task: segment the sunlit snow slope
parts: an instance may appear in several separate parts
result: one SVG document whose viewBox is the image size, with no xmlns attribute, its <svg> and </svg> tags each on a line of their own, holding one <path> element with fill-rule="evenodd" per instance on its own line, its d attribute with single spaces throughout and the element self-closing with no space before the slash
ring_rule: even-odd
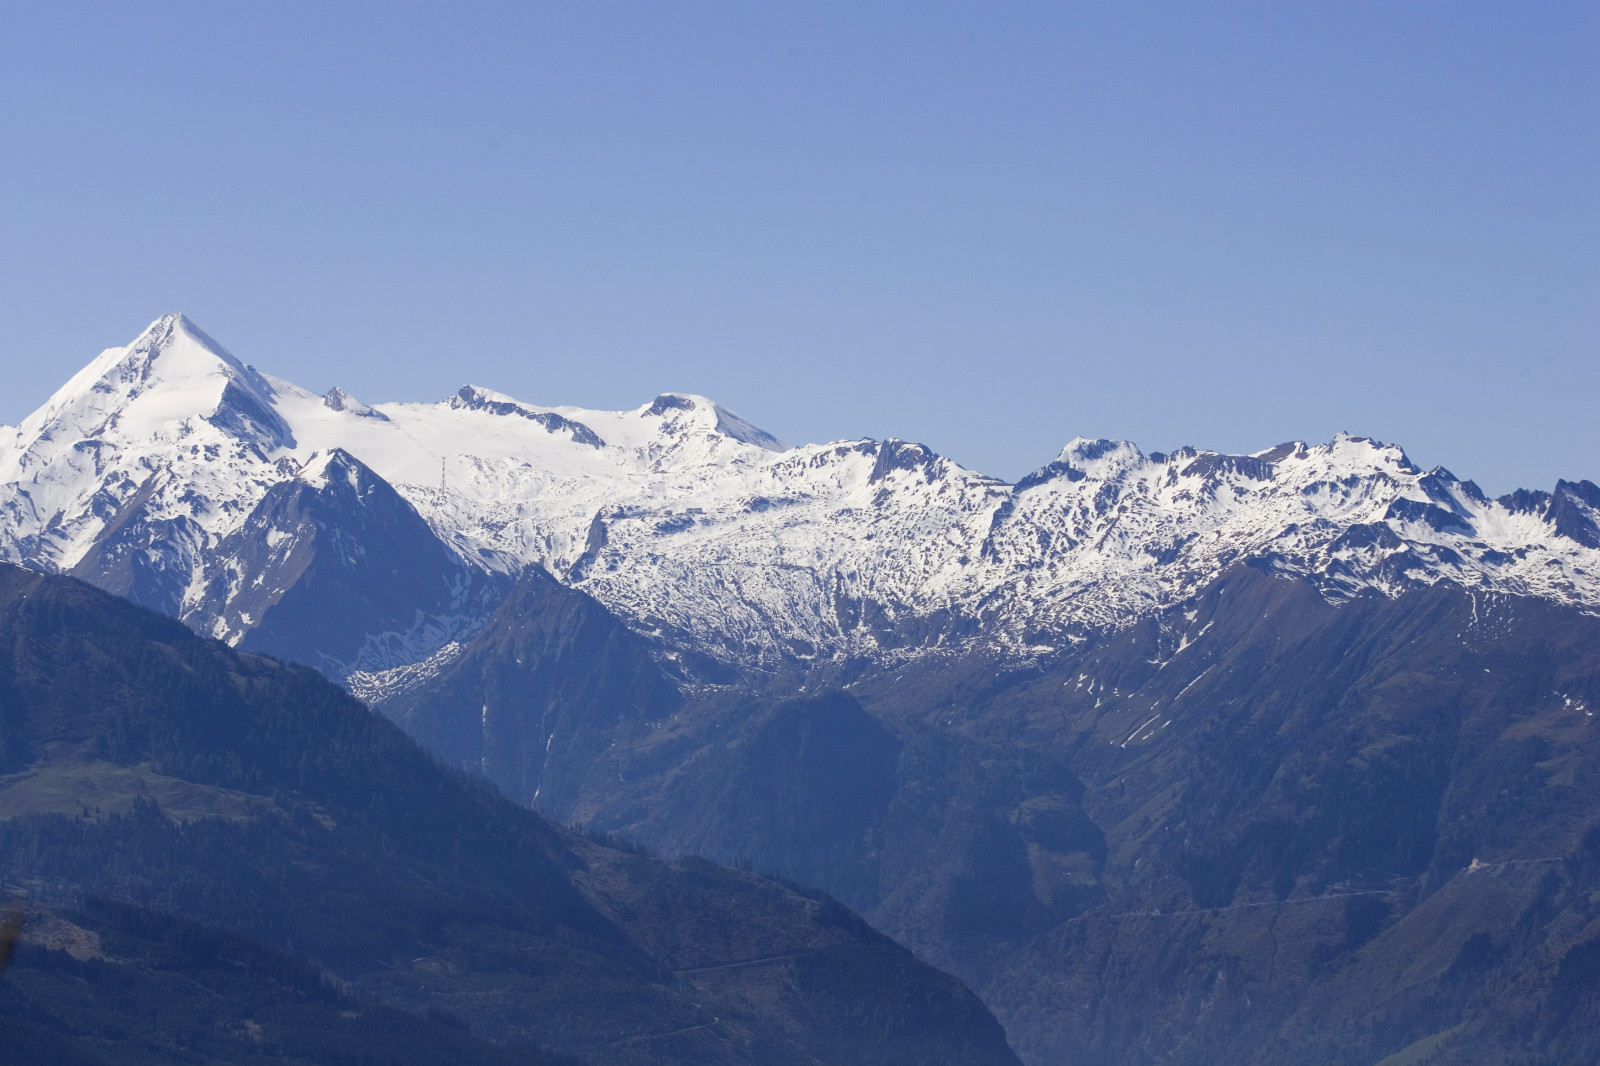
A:
<svg viewBox="0 0 1600 1066">
<path fill-rule="evenodd" d="M 534 564 L 600 600 L 641 632 L 744 668 L 797 659 L 896 658 L 981 645 L 1012 655 L 1040 654 L 1093 628 L 1121 625 L 1182 600 L 1238 561 L 1314 579 L 1330 599 L 1444 580 L 1600 609 L 1600 489 L 1586 481 L 1491 500 L 1445 470 L 1421 471 L 1398 448 L 1343 434 L 1324 445 L 1287 444 L 1245 457 L 1192 450 L 1146 456 L 1128 442 L 1072 440 L 1053 462 L 1011 487 L 910 443 L 866 440 L 788 447 L 710 400 L 671 393 L 623 413 L 534 406 L 472 385 L 442 402 L 366 405 L 337 388 L 322 397 L 243 365 L 181 315 L 166 315 L 126 347 L 105 350 L 15 430 L 0 430 L 0 559 L 77 574 L 238 643 L 304 572 L 311 538 L 349 584 L 389 566 L 339 530 L 404 523 L 407 506 L 449 547 L 458 575 L 433 562 L 429 598 L 410 618 L 390 617 L 341 668 L 386 668 L 425 658 L 469 630 L 486 609 L 493 578 Z M 399 494 L 382 515 L 353 516 L 376 501 L 380 482 Z M 397 560 L 417 555 L 416 536 L 386 548 Z M 336 448 L 339 485 L 327 483 Z"/>
</svg>

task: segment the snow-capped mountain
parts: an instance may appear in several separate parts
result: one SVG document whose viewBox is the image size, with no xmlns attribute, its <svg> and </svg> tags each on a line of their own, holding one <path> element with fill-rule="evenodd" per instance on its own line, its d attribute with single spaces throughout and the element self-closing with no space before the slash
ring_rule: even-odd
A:
<svg viewBox="0 0 1600 1066">
<path fill-rule="evenodd" d="M 314 454 L 291 478 L 272 486 L 243 522 L 207 554 L 204 591 L 184 604 L 184 615 L 243 648 L 315 665 L 339 677 L 351 667 L 392 668 L 416 662 L 418 656 L 472 630 L 496 605 L 512 584 L 506 576 L 467 565 L 435 536 L 415 510 L 371 470 L 340 448 Z"/>
<path fill-rule="evenodd" d="M 304 551 L 311 540 L 357 584 L 362 551 L 392 559 L 366 566 L 371 580 L 403 578 L 410 609 L 374 609 L 361 642 L 345 633 L 325 665 L 332 674 L 418 662 L 482 623 L 505 576 L 533 564 L 596 598 L 665 650 L 687 649 L 739 666 L 859 657 L 886 660 L 982 645 L 1012 656 L 1040 655 L 1092 629 L 1120 626 L 1180 602 L 1239 561 L 1314 580 L 1329 599 L 1444 581 L 1600 609 L 1600 489 L 1586 481 L 1489 500 L 1469 481 L 1414 467 L 1399 448 L 1344 434 L 1324 445 L 1287 444 L 1243 457 L 1187 449 L 1146 455 L 1127 442 L 1072 440 L 1055 460 L 1013 486 L 967 469 L 914 443 L 864 440 L 790 447 L 706 398 L 669 394 L 628 412 L 536 406 L 472 385 L 441 402 L 366 405 L 338 388 L 320 396 L 240 363 L 181 315 L 164 315 L 127 347 L 106 350 L 0 442 L 0 559 L 81 576 L 238 643 L 302 582 L 319 580 Z M 450 551 L 435 557 L 418 539 L 425 525 Z"/>
</svg>

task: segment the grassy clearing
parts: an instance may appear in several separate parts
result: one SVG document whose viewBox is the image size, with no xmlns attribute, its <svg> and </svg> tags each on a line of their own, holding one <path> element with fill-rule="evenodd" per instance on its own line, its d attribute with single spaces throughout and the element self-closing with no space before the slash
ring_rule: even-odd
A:
<svg viewBox="0 0 1600 1066">
<path fill-rule="evenodd" d="M 153 800 L 174 822 L 217 817 L 237 821 L 256 817 L 272 806 L 271 799 L 233 790 L 199 784 L 164 775 L 150 762 L 122 766 L 105 760 L 43 760 L 18 773 L 0 777 L 0 818 L 13 818 L 32 814 L 58 813 L 98 820 L 112 814 L 127 814 L 136 799 Z"/>
</svg>

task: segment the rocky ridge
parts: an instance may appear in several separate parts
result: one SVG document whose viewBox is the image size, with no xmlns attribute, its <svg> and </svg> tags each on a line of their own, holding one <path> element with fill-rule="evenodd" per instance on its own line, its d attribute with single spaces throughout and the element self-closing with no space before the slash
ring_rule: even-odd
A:
<svg viewBox="0 0 1600 1066">
<path fill-rule="evenodd" d="M 244 365 L 181 315 L 165 315 L 125 348 L 107 349 L 0 443 L 0 559 L 47 571 L 74 573 L 237 644 L 262 620 L 262 567 L 290 533 L 264 516 L 296 482 L 326 491 L 319 473 L 333 455 L 382 491 L 349 493 L 325 531 L 376 504 L 405 511 L 449 549 L 454 578 L 435 566 L 413 612 L 378 612 L 354 648 L 323 664 L 331 675 L 379 672 L 420 662 L 484 623 L 511 576 L 533 565 L 594 597 L 655 643 L 661 654 L 705 656 L 748 675 L 777 668 L 989 651 L 1015 660 L 1047 656 L 1093 632 L 1124 626 L 1183 602 L 1238 561 L 1312 580 L 1333 603 L 1371 589 L 1390 595 L 1440 581 L 1600 610 L 1600 488 L 1584 480 L 1492 499 L 1445 469 L 1421 470 L 1397 447 L 1343 433 L 1326 444 L 1289 443 L 1244 456 L 1190 449 L 1146 455 L 1129 442 L 1073 439 L 1052 462 L 1011 486 L 909 442 L 862 440 L 790 447 L 704 397 L 668 394 L 624 413 L 536 406 L 471 385 L 441 403 L 364 404 L 339 388 L 322 397 Z"/>
</svg>

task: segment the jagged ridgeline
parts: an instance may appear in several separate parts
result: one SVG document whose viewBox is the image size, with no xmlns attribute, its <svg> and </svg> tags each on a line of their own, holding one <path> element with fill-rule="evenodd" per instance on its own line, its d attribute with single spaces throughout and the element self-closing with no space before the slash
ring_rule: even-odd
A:
<svg viewBox="0 0 1600 1066">
<path fill-rule="evenodd" d="M 401 726 L 439 758 L 565 823 L 816 884 L 979 992 L 1027 1063 L 1589 1063 L 1596 1059 L 1600 788 L 1593 710 L 1600 700 L 1600 487 L 1581 479 L 1489 500 L 1470 480 L 1415 466 L 1400 448 L 1348 434 L 1233 456 L 1193 449 L 1147 455 L 1128 442 L 1078 439 L 1013 486 L 906 441 L 853 440 L 790 447 L 706 398 L 666 393 L 628 412 L 537 406 L 471 385 L 440 402 L 364 404 L 340 388 L 319 395 L 255 371 L 175 314 L 95 360 L 17 429 L 0 431 L 0 556 L 37 571 L 75 574 L 235 646 L 309 663 Z M 161 811 L 181 817 L 188 794 L 166 785 Z"/>
<path fill-rule="evenodd" d="M 1186 601 L 1236 561 L 1311 580 L 1333 602 L 1374 589 L 1388 595 L 1438 582 L 1600 608 L 1600 489 L 1583 480 L 1491 499 L 1445 469 L 1419 470 L 1398 447 L 1344 434 L 1325 444 L 1287 443 L 1243 457 L 1189 449 L 1146 455 L 1127 442 L 1074 440 L 1035 473 L 1010 486 L 909 442 L 860 440 L 790 447 L 707 398 L 667 394 L 628 412 L 541 407 L 470 385 L 442 402 L 365 405 L 339 388 L 320 396 L 243 364 L 181 315 L 164 316 L 126 347 L 107 349 L 14 430 L 0 431 L 0 560 L 81 576 L 220 638 L 293 654 L 335 676 L 410 667 L 477 630 L 517 574 L 533 565 L 588 593 L 652 641 L 692 680 L 791 678 L 827 664 L 840 670 L 983 652 L 1023 663 Z"/>
<path fill-rule="evenodd" d="M 695 859 L 670 863 L 566 833 L 471 778 L 441 767 L 387 722 L 307 668 L 240 654 L 164 618 L 72 580 L 0 566 L 0 881 L 29 900 L 30 925 L 0 988 L 0 1025 L 8 1051 L 27 1048 L 30 1062 L 125 1062 L 186 1061 L 733 1063 L 1015 1063 L 998 1023 L 960 982 L 926 966 L 829 897 Z"/>
</svg>

